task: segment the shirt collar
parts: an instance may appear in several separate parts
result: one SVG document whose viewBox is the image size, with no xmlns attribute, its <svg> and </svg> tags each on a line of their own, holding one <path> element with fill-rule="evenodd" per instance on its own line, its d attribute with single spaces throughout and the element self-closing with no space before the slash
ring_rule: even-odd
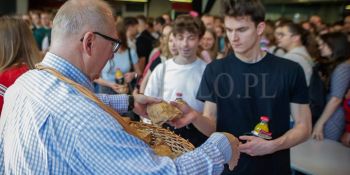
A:
<svg viewBox="0 0 350 175">
<path fill-rule="evenodd" d="M 48 52 L 47 52 L 42 62 L 42 64 L 53 68 L 59 72 L 66 77 L 87 88 L 92 91 L 93 91 L 93 87 L 92 82 L 88 79 L 86 75 L 84 74 L 76 67 L 63 58 L 60 57 L 52 53 Z"/>
</svg>

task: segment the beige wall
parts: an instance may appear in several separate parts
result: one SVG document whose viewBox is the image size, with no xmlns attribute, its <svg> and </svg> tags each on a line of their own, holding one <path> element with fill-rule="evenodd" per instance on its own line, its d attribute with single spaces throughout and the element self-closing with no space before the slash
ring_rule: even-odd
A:
<svg viewBox="0 0 350 175">
<path fill-rule="evenodd" d="M 215 1 L 213 6 L 209 14 L 214 15 L 220 16 L 221 15 L 220 12 L 221 5 L 220 1 L 222 0 L 218 0 L 216 1 Z"/>
<path fill-rule="evenodd" d="M 157 17 L 163 14 L 164 13 L 170 13 L 171 9 L 171 2 L 167 0 L 152 0 L 149 6 L 148 16 L 153 17 Z"/>
<path fill-rule="evenodd" d="M 139 4 L 144 4 L 144 11 L 142 12 L 130 12 L 126 11 L 125 4 L 125 2 L 120 2 L 111 0 L 107 0 L 113 7 L 116 11 L 121 11 L 123 17 L 124 16 L 132 16 L 143 15 L 153 17 L 157 17 L 163 14 L 164 13 L 169 13 L 171 10 L 171 2 L 167 0 L 151 0 L 150 3 L 151 4 L 148 4 L 148 7 L 146 3 L 141 3 Z"/>
<path fill-rule="evenodd" d="M 16 13 L 19 14 L 24 14 L 28 12 L 28 0 L 16 0 Z"/>
</svg>

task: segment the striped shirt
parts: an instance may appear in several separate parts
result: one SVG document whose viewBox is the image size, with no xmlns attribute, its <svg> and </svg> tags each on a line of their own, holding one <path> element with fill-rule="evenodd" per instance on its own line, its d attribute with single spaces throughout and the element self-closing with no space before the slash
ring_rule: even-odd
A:
<svg viewBox="0 0 350 175">
<path fill-rule="evenodd" d="M 333 97 L 343 100 L 347 91 L 350 87 L 350 65 L 347 61 L 338 65 L 333 72 L 331 76 L 330 88 L 330 92 L 328 96 L 329 99 Z M 325 138 L 333 140 L 338 141 L 343 133 L 345 128 L 345 115 L 344 110 L 342 105 L 339 105 L 328 120 L 327 121 L 324 127 L 324 136 Z"/>
<path fill-rule="evenodd" d="M 0 174 L 104 174 L 215 174 L 220 174 L 223 169 L 223 164 L 227 162 L 231 156 L 231 148 L 227 139 L 223 134 L 215 133 L 200 147 L 173 160 L 167 157 L 162 157 L 155 155 L 151 148 L 142 141 L 125 132 L 119 123 L 94 103 L 80 94 L 77 90 L 45 71 L 31 70 L 21 76 L 7 91 L 2 116 L 0 120 Z M 57 70 L 63 75 L 92 90 L 92 84 L 85 75 L 67 61 L 48 52 L 42 63 Z M 100 95 L 99 97 L 106 103 L 113 106 L 121 112 L 126 109 L 127 101 L 126 96 L 114 96 Z"/>
</svg>

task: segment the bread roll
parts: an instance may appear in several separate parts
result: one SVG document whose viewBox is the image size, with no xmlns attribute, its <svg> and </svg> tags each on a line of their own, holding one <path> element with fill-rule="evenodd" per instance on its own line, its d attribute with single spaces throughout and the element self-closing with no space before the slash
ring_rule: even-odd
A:
<svg viewBox="0 0 350 175">
<path fill-rule="evenodd" d="M 147 112 L 150 119 L 154 124 L 161 125 L 166 122 L 174 119 L 179 118 L 182 116 L 182 113 L 179 109 L 164 101 L 161 101 L 163 102 L 152 104 L 147 106 Z"/>
</svg>

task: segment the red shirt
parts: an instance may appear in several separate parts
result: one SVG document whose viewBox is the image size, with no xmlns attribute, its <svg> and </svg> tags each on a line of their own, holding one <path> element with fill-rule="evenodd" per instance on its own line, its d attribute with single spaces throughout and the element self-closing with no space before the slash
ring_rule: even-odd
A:
<svg viewBox="0 0 350 175">
<path fill-rule="evenodd" d="M 25 64 L 20 64 L 20 65 L 9 67 L 11 68 L 8 68 L 2 72 L 0 74 L 0 113 L 1 113 L 4 101 L 4 99 L 3 97 L 5 92 L 7 88 L 13 84 L 18 77 L 24 73 L 29 70 L 27 65 Z"/>
<path fill-rule="evenodd" d="M 346 132 L 350 132 L 350 99 L 345 99 L 344 102 L 343 106 L 344 104 L 345 115 L 345 119 L 346 123 L 345 128 Z"/>
</svg>

